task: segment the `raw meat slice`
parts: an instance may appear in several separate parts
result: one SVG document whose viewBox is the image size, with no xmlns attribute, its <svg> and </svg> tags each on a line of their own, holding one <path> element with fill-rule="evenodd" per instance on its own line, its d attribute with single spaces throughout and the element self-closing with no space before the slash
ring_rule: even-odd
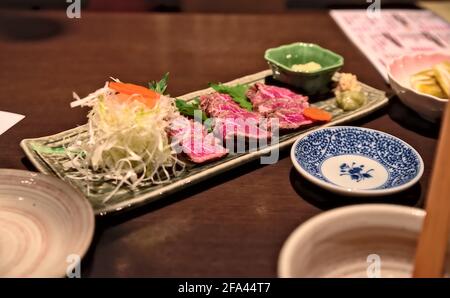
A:
<svg viewBox="0 0 450 298">
<path fill-rule="evenodd" d="M 266 118 L 277 118 L 279 121 L 278 125 L 280 129 L 295 129 L 301 126 L 313 123 L 312 120 L 303 115 L 303 110 L 309 106 L 308 101 L 308 97 L 297 94 L 285 88 L 273 86 L 269 86 L 262 83 L 257 83 L 247 91 L 247 96 L 253 105 L 253 109 Z"/>
<path fill-rule="evenodd" d="M 280 87 L 275 86 L 267 85 L 263 83 L 256 83 L 247 91 L 247 96 L 250 100 L 254 106 L 258 105 L 262 102 L 264 102 L 269 99 L 278 99 L 282 98 L 287 99 L 291 99 L 295 101 L 307 101 L 309 97 L 295 93 L 288 89 Z"/>
<path fill-rule="evenodd" d="M 265 119 L 258 113 L 241 108 L 228 94 L 222 94 L 217 92 L 208 95 L 200 96 L 200 105 L 203 111 L 209 116 L 214 118 L 214 131 L 215 135 L 225 140 L 236 137 L 240 137 L 248 139 L 267 139 L 271 137 L 271 133 L 265 129 L 259 126 L 260 122 Z"/>
<path fill-rule="evenodd" d="M 171 129 L 170 133 L 172 141 L 172 148 L 178 152 L 183 153 L 194 163 L 202 163 L 214 160 L 219 159 L 228 154 L 229 151 L 220 144 L 220 140 L 213 135 L 213 133 L 208 133 L 202 124 L 188 119 L 184 117 L 180 116 L 171 123 Z"/>
<path fill-rule="evenodd" d="M 216 118 L 214 122 L 214 134 L 219 137 L 226 141 L 227 140 L 235 137 L 239 140 L 254 139 L 271 139 L 271 133 L 267 130 L 263 128 L 258 126 L 258 122 L 251 120 L 253 119 L 247 120 L 240 118 Z"/>
<path fill-rule="evenodd" d="M 242 108 L 234 101 L 230 95 L 215 92 L 211 94 L 205 95 L 200 97 L 200 106 L 203 111 L 209 116 L 217 118 L 232 118 L 253 119 L 257 121 L 262 117 L 258 114 L 247 110 Z"/>
</svg>

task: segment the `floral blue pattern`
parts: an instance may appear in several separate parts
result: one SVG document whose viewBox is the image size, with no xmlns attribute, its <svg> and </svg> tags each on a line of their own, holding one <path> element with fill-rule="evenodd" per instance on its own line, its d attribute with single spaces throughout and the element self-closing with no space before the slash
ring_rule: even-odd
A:
<svg viewBox="0 0 450 298">
<path fill-rule="evenodd" d="M 402 185 L 414 179 L 419 173 L 421 169 L 421 160 L 416 151 L 407 144 L 399 139 L 377 131 L 363 128 L 342 126 L 343 127 L 332 127 L 325 129 L 314 131 L 296 143 L 294 150 L 295 158 L 299 165 L 307 172 L 317 178 L 324 181 L 329 182 L 324 176 L 321 171 L 321 166 L 324 161 L 333 156 L 348 155 L 355 155 L 364 156 L 376 160 L 385 168 L 388 173 L 388 180 L 376 189 L 387 189 Z M 354 164 L 341 167 L 349 174 L 352 179 L 359 181 L 372 175 L 372 171 L 363 172 L 363 170 L 354 169 Z"/>
<path fill-rule="evenodd" d="M 348 175 L 352 180 L 356 180 L 358 182 L 365 179 L 369 178 L 373 178 L 372 174 L 370 173 L 374 171 L 373 169 L 367 170 L 366 172 L 362 172 L 366 169 L 364 169 L 365 165 L 360 165 L 358 166 L 354 161 L 350 166 L 346 163 L 342 163 L 340 166 L 340 176 L 343 176 Z"/>
</svg>

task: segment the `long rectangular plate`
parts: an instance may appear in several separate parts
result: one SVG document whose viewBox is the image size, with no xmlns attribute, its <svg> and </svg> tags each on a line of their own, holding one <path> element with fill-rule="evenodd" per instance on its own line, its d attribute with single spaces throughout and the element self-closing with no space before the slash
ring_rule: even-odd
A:
<svg viewBox="0 0 450 298">
<path fill-rule="evenodd" d="M 252 152 L 238 153 L 231 153 L 223 159 L 203 165 L 190 164 L 183 173 L 165 184 L 157 185 L 145 185 L 136 190 L 122 189 L 115 194 L 111 199 L 103 203 L 106 193 L 115 186 L 109 182 L 100 182 L 96 185 L 87 186 L 84 181 L 69 179 L 66 175 L 72 172 L 62 165 L 68 160 L 65 156 L 34 149 L 38 146 L 53 147 L 58 148 L 67 144 L 75 138 L 86 134 L 86 125 L 81 126 L 49 136 L 21 140 L 21 146 L 25 153 L 32 163 L 40 172 L 56 176 L 69 183 L 84 194 L 91 203 L 97 215 L 105 215 L 133 208 L 162 198 L 170 194 L 178 191 L 188 186 L 199 182 L 240 165 L 269 154 L 274 150 L 280 150 L 289 146 L 301 135 L 318 128 L 336 125 L 363 117 L 387 104 L 388 100 L 384 92 L 363 84 L 363 90 L 367 92 L 368 99 L 364 106 L 354 111 L 345 112 L 336 106 L 335 97 L 312 103 L 312 105 L 324 109 L 333 114 L 332 122 L 316 126 L 305 128 L 280 135 L 278 142 Z M 272 75 L 270 69 L 256 73 L 225 83 L 229 85 L 240 84 L 251 84 L 264 81 Z M 212 88 L 208 88 L 177 97 L 189 101 L 198 96 L 214 92 Z"/>
</svg>

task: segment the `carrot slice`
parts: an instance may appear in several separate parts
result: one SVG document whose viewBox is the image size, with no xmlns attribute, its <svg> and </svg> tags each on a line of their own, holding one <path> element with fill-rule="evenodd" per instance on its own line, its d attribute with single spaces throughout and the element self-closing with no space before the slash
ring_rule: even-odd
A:
<svg viewBox="0 0 450 298">
<path fill-rule="evenodd" d="M 305 116 L 312 119 L 313 120 L 329 122 L 332 118 L 332 115 L 329 113 L 325 111 L 318 108 L 313 107 L 309 107 L 305 109 L 304 110 L 303 112 Z"/>
<path fill-rule="evenodd" d="M 160 96 L 158 93 L 145 87 L 133 84 L 128 83 L 116 82 L 109 82 L 108 86 L 112 89 L 120 93 L 120 94 L 133 95 L 137 94 L 138 95 L 135 99 L 145 104 L 150 108 L 154 107 L 156 103 Z"/>
<path fill-rule="evenodd" d="M 114 82 L 109 82 L 109 87 L 117 91 L 118 92 L 131 95 L 134 94 L 139 94 L 147 97 L 154 98 L 159 98 L 160 95 L 156 92 L 150 89 L 137 85 L 128 83 Z"/>
</svg>

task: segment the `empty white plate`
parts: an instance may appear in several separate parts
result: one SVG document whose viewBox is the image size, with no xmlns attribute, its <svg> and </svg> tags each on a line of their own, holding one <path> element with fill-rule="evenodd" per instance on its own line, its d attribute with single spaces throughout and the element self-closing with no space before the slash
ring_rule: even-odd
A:
<svg viewBox="0 0 450 298">
<path fill-rule="evenodd" d="M 86 252 L 92 240 L 95 220 L 92 208 L 88 201 L 75 189 L 56 178 L 45 175 L 27 171 L 18 170 L 0 169 L 0 277 L 63 277 L 69 267 L 77 258 L 81 258 Z"/>
</svg>

